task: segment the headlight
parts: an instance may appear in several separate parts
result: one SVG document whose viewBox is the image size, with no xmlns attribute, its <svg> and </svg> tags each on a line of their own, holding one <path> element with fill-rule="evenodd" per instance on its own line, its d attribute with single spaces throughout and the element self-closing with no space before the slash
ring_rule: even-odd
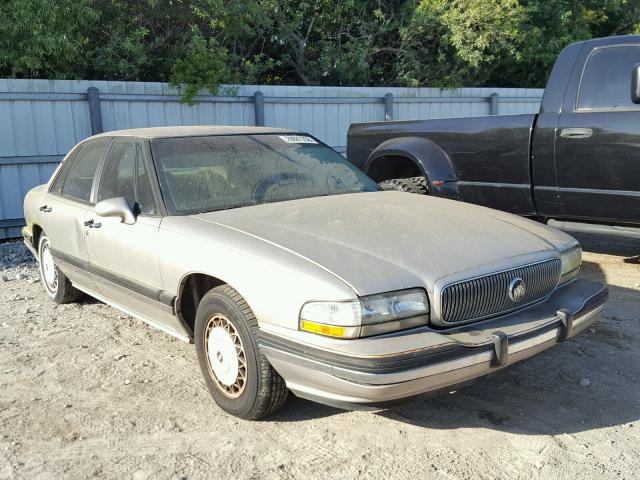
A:
<svg viewBox="0 0 640 480">
<path fill-rule="evenodd" d="M 578 275 L 581 264 L 582 256 L 582 252 L 580 246 L 576 246 L 576 247 L 561 253 L 561 273 L 560 284 L 564 283 L 574 278 Z"/>
<path fill-rule="evenodd" d="M 301 309 L 299 326 L 301 330 L 335 337 L 350 338 L 355 338 L 381 334 L 428 324 L 429 305 L 426 293 L 419 288 L 376 295 L 366 296 L 354 300 L 338 302 L 324 302 L 314 301 L 306 303 Z"/>
</svg>

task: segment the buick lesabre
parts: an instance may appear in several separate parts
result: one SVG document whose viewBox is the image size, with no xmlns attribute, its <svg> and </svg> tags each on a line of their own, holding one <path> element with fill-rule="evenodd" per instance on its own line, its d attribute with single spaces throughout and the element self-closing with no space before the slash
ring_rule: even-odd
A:
<svg viewBox="0 0 640 480">
<path fill-rule="evenodd" d="M 581 248 L 571 236 L 533 221 L 475 205 L 408 193 L 379 190 L 376 183 L 328 146 L 306 133 L 280 129 L 237 127 L 165 127 L 111 132 L 85 139 L 70 151 L 47 184 L 32 189 L 25 198 L 25 241 L 38 260 L 42 282 L 48 296 L 57 303 L 73 302 L 83 292 L 180 339 L 195 343 L 198 361 L 211 395 L 221 408 L 239 417 L 255 419 L 275 412 L 285 402 L 288 393 L 347 408 L 374 407 L 451 387 L 519 362 L 585 330 L 600 317 L 609 292 L 604 285 L 579 278 Z"/>
</svg>

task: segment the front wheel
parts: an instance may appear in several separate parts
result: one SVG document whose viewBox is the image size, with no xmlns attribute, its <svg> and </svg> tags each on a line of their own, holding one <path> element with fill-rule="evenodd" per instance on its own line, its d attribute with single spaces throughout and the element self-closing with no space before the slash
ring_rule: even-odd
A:
<svg viewBox="0 0 640 480">
<path fill-rule="evenodd" d="M 246 419 L 254 420 L 272 414 L 284 404 L 288 393 L 284 380 L 271 366 L 266 358 L 259 350 L 257 342 L 258 323 L 246 301 L 234 289 L 226 284 L 213 289 L 203 296 L 197 310 L 194 334 L 198 361 L 209 391 L 216 402 L 222 409 L 233 415 Z"/>
<path fill-rule="evenodd" d="M 73 302 L 81 296 L 81 292 L 72 286 L 70 281 L 59 268 L 55 263 L 51 251 L 50 241 L 46 235 L 42 234 L 39 239 L 38 246 L 38 251 L 39 269 L 41 280 L 46 292 L 51 299 L 59 304 L 63 304 Z"/>
<path fill-rule="evenodd" d="M 392 190 L 405 192 L 425 195 L 429 194 L 426 177 L 410 177 L 408 178 L 402 178 L 390 179 L 379 182 L 379 186 L 384 190 Z"/>
</svg>

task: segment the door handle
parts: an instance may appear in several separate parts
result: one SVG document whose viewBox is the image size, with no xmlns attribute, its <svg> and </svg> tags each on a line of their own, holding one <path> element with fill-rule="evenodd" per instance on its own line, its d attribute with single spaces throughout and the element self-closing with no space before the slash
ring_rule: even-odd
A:
<svg viewBox="0 0 640 480">
<path fill-rule="evenodd" d="M 48 205 L 44 205 L 39 208 L 39 209 L 41 212 L 48 213 L 52 211 L 52 208 L 47 206 Z"/>
<path fill-rule="evenodd" d="M 561 138 L 577 139 L 584 138 L 588 138 L 592 136 L 593 132 L 592 128 L 563 128 L 560 133 Z"/>
<path fill-rule="evenodd" d="M 99 228 L 101 227 L 101 223 L 93 221 L 95 220 L 93 219 L 91 219 L 84 222 L 84 225 L 90 228 Z"/>
</svg>

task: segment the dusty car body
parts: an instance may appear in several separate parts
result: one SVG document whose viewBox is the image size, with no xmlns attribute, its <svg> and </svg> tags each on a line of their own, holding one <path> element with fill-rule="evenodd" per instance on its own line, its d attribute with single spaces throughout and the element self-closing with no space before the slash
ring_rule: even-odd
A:
<svg viewBox="0 0 640 480">
<path fill-rule="evenodd" d="M 377 406 L 461 383 L 528 358 L 588 328 L 600 317 L 609 293 L 604 285 L 578 278 L 581 251 L 575 239 L 557 230 L 507 213 L 443 199 L 377 189 L 376 184 L 339 155 L 309 135 L 289 130 L 241 127 L 168 127 L 111 132 L 86 139 L 69 153 L 48 184 L 34 188 L 25 198 L 25 242 L 39 260 L 45 290 L 57 302 L 72 301 L 80 290 L 183 340 L 195 342 L 201 369 L 213 397 L 223 409 L 247 419 L 270 414 L 283 404 L 288 392 L 328 404 L 352 408 Z M 235 171 L 238 161 L 247 164 Z"/>
</svg>

